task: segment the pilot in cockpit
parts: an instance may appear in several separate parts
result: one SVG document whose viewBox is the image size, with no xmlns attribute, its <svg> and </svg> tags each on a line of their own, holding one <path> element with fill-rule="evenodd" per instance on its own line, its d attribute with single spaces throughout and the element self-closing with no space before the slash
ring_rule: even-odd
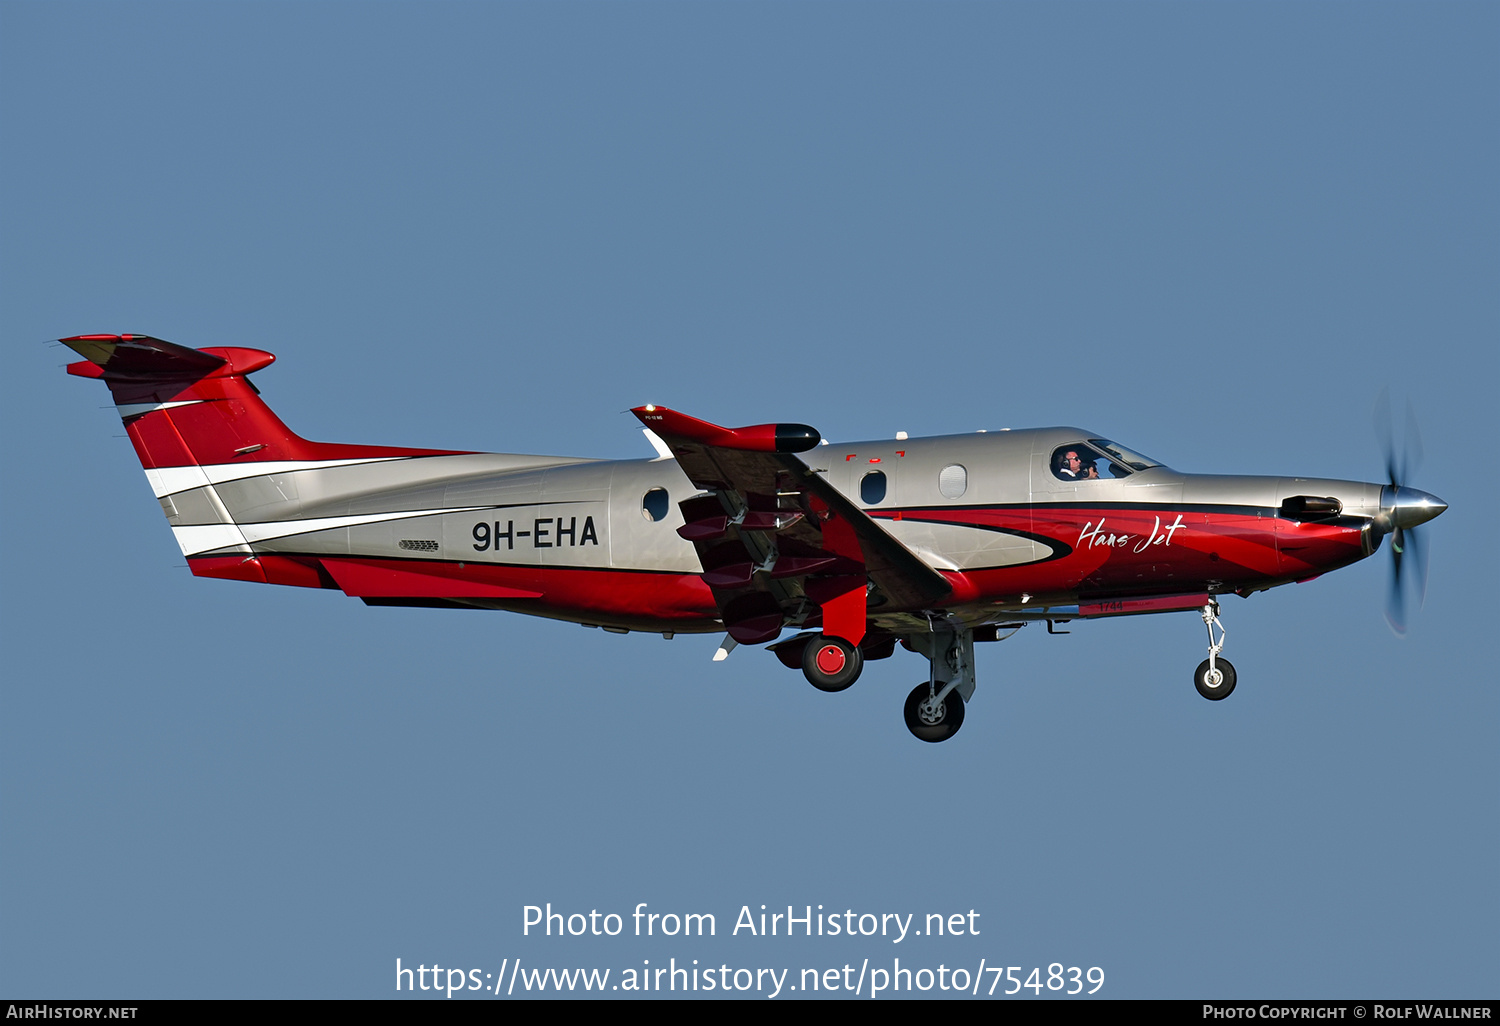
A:
<svg viewBox="0 0 1500 1026">
<path fill-rule="evenodd" d="M 1087 452 L 1073 447 L 1069 447 L 1059 450 L 1054 459 L 1054 474 L 1064 480 L 1098 479 L 1099 475 L 1094 460 L 1088 456 Z"/>
</svg>

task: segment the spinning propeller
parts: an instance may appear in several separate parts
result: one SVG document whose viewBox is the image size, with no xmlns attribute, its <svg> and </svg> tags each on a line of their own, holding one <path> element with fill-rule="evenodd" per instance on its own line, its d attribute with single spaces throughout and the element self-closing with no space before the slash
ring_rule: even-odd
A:
<svg viewBox="0 0 1500 1026">
<path fill-rule="evenodd" d="M 1375 409 L 1375 428 L 1385 455 L 1388 484 L 1381 492 L 1381 511 L 1374 524 L 1382 533 L 1391 535 L 1392 571 L 1387 597 L 1386 618 L 1393 631 L 1402 636 L 1406 631 L 1406 591 L 1415 592 L 1417 609 L 1424 603 L 1427 578 L 1427 555 L 1416 528 L 1444 511 L 1448 506 L 1434 495 L 1406 486 L 1422 460 L 1423 449 L 1414 413 L 1408 401 L 1403 442 L 1399 457 L 1393 435 L 1389 388 L 1382 390 Z"/>
</svg>

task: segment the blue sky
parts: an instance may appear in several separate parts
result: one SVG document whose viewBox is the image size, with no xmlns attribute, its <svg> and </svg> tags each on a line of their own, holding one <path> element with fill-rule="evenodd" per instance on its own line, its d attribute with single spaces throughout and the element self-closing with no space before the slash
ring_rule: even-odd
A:
<svg viewBox="0 0 1500 1026">
<path fill-rule="evenodd" d="M 9 349 L 0 592 L 0 992 L 38 997 L 384 997 L 402 965 L 640 968 L 644 961 L 803 969 L 846 965 L 1102 967 L 1107 997 L 1495 997 L 1500 915 L 1500 719 L 1485 603 L 1498 573 L 1490 464 L 1500 305 L 1500 11 L 1488 4 L 929 4 L 31 3 L 0 3 L 0 326 Z M 713 665 L 711 638 L 620 636 L 506 614 L 369 608 L 336 594 L 191 578 L 100 386 L 66 377 L 47 339 L 90 332 L 143 332 L 184 344 L 264 347 L 280 357 L 256 382 L 289 425 L 318 440 L 630 458 L 650 455 L 627 408 L 655 401 L 719 423 L 807 422 L 835 440 L 1072 422 L 1189 471 L 1382 479 L 1371 410 L 1382 388 L 1416 408 L 1426 457 L 1414 481 L 1452 505 L 1431 526 L 1429 599 L 1404 640 L 1383 623 L 1386 554 L 1311 583 L 1224 603 L 1239 690 L 1222 704 L 1193 693 L 1204 628 L 1191 613 L 1077 624 L 1066 638 L 1031 629 L 979 652 L 979 686 L 961 735 L 936 747 L 909 738 L 899 705 L 926 669 L 909 654 L 871 665 L 851 691 L 825 696 L 753 648 Z M 881 913 L 979 912 L 979 936 L 889 939 L 731 937 L 741 905 Z M 547 902 L 564 911 L 714 913 L 713 939 L 523 937 L 522 908 Z"/>
</svg>

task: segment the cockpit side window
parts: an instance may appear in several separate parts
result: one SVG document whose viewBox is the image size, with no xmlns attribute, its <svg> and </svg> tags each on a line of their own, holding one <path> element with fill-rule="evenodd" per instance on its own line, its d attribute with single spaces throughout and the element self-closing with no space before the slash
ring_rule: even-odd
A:
<svg viewBox="0 0 1500 1026">
<path fill-rule="evenodd" d="M 1100 479 L 1105 477 L 1120 478 L 1128 476 L 1132 471 L 1120 463 L 1103 455 L 1094 448 L 1080 441 L 1056 448 L 1050 460 L 1051 469 L 1057 479 L 1068 482 Z"/>
</svg>

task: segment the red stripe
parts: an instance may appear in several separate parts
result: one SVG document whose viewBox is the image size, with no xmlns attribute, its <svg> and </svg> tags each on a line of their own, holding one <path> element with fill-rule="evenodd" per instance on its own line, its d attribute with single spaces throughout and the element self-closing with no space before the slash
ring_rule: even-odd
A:
<svg viewBox="0 0 1500 1026">
<path fill-rule="evenodd" d="M 582 616 L 594 614 L 602 618 L 647 621 L 714 621 L 719 616 L 711 589 L 695 574 L 636 572 L 591 568 L 529 567 L 503 564 L 463 563 L 359 557 L 322 557 L 323 567 L 351 594 L 374 597 L 439 598 L 490 598 L 499 601 L 534 601 L 538 610 L 560 611 Z"/>
<path fill-rule="evenodd" d="M 1072 551 L 1065 557 L 1017 566 L 944 574 L 954 585 L 953 604 L 1015 600 L 1025 592 L 1035 601 L 1094 603 L 1103 614 L 1114 611 L 1097 604 L 1109 600 L 1122 600 L 1131 612 L 1194 607 L 1211 586 L 1221 591 L 1300 579 L 1362 559 L 1359 527 L 1296 523 L 1238 513 L 1185 513 L 1169 544 L 1140 544 L 1178 516 L 1172 508 L 1038 510 L 1015 508 L 960 511 L 965 522 L 1043 536 Z M 698 574 L 354 557 L 307 557 L 261 556 L 258 560 L 234 556 L 190 559 L 195 574 L 319 587 L 338 586 L 351 595 L 374 598 L 446 598 L 494 601 L 522 609 L 639 628 L 714 629 L 719 613 L 711 590 Z M 1104 532 L 1133 536 L 1126 545 L 1080 543 L 1080 534 L 1102 522 Z M 853 618 L 826 607 L 806 625 L 825 618 L 830 632 L 854 633 Z M 954 522 L 956 510 L 904 511 L 907 518 Z M 1295 556 L 1277 552 L 1278 538 L 1297 552 Z"/>
<path fill-rule="evenodd" d="M 504 586 L 482 579 L 476 566 L 469 574 L 445 564 L 416 564 L 392 566 L 388 562 L 347 559 L 328 559 L 323 564 L 347 595 L 358 597 L 535 599 L 542 597 L 540 592 Z"/>
</svg>

